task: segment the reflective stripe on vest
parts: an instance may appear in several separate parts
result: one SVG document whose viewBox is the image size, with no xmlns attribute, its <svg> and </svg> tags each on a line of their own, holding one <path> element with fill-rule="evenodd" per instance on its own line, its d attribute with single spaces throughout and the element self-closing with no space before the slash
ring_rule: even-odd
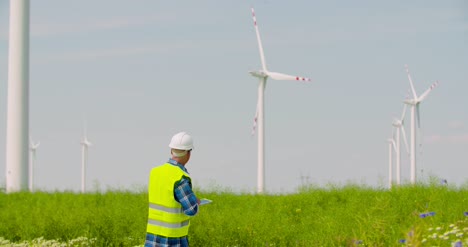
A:
<svg viewBox="0 0 468 247">
<path fill-rule="evenodd" d="M 190 217 L 184 214 L 181 204 L 174 199 L 174 185 L 183 178 L 186 178 L 190 180 L 190 176 L 179 167 L 168 163 L 161 166 L 156 167 L 151 170 L 148 188 L 149 204 L 148 215 L 147 232 L 157 235 L 168 237 L 180 237 L 188 235 L 188 231 L 190 224 Z"/>
<path fill-rule="evenodd" d="M 162 211 L 169 213 L 183 213 L 183 209 L 181 208 L 171 208 L 160 205 L 155 204 L 151 203 L 149 203 L 149 208 L 157 210 Z"/>
<path fill-rule="evenodd" d="M 177 223 L 169 223 L 161 221 L 153 220 L 149 219 L 148 222 L 148 224 L 156 226 L 159 226 L 169 228 L 178 228 L 186 226 L 190 225 L 189 224 L 189 220 L 183 221 L 185 222 Z"/>
</svg>

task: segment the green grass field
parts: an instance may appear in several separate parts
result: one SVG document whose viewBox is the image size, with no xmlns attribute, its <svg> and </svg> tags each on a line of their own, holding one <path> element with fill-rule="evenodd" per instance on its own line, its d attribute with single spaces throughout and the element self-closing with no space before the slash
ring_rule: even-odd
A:
<svg viewBox="0 0 468 247">
<path fill-rule="evenodd" d="M 370 188 L 362 186 L 346 185 L 340 187 L 329 186 L 325 188 L 311 187 L 303 187 L 295 194 L 240 194 L 223 191 L 209 192 L 197 191 L 198 196 L 213 199 L 212 204 L 202 206 L 200 213 L 192 219 L 190 231 L 190 246 L 406 246 L 468 246 L 468 186 L 452 187 L 432 185 L 404 186 L 390 190 Z M 147 212 L 147 194 L 143 192 L 110 191 L 103 193 L 42 192 L 30 193 L 26 192 L 6 194 L 0 192 L 0 246 L 85 246 L 140 246 L 144 243 Z"/>
</svg>

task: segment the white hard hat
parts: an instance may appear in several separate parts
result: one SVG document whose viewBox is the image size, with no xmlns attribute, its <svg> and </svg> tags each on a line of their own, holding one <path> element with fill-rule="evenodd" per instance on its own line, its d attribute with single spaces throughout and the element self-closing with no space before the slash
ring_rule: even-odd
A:
<svg viewBox="0 0 468 247">
<path fill-rule="evenodd" d="M 193 149 L 193 141 L 192 137 L 185 132 L 179 132 L 173 136 L 169 145 L 170 148 L 182 150 L 189 150 Z"/>
</svg>

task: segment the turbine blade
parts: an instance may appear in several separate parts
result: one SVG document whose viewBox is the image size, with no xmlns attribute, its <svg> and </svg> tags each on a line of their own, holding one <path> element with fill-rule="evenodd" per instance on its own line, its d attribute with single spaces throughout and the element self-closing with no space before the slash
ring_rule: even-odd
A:
<svg viewBox="0 0 468 247">
<path fill-rule="evenodd" d="M 401 116 L 400 121 L 403 122 L 405 115 L 407 107 L 407 104 L 404 104 L 404 106 L 403 111 Z"/>
<path fill-rule="evenodd" d="M 255 115 L 253 125 L 251 136 L 254 136 L 256 131 L 257 124 L 258 114 L 259 103 L 257 99 L 256 115 L 255 113 Z"/>
<path fill-rule="evenodd" d="M 258 111 L 257 112 L 255 115 L 254 119 L 253 126 L 251 134 L 251 136 L 254 136 L 255 134 L 257 125 Z"/>
<path fill-rule="evenodd" d="M 311 81 L 311 79 L 309 78 L 302 77 L 290 75 L 274 72 L 266 72 L 266 74 L 270 77 L 275 80 L 289 80 L 306 81 Z"/>
<path fill-rule="evenodd" d="M 435 82 L 420 96 L 418 100 L 419 102 L 423 101 L 434 88 L 438 85 L 438 81 Z"/>
<path fill-rule="evenodd" d="M 87 134 L 87 125 L 86 120 L 83 121 L 84 129 L 84 135 L 86 138 Z"/>
<path fill-rule="evenodd" d="M 417 95 L 415 91 L 414 87 L 409 71 L 408 65 L 405 65 L 406 70 L 410 84 L 414 99 L 415 100 L 417 100 Z"/>
<path fill-rule="evenodd" d="M 395 151 L 396 153 L 397 148 L 396 150 L 396 145 L 394 140 L 392 137 L 391 141 L 393 148 Z"/>
<path fill-rule="evenodd" d="M 407 93 L 405 97 L 406 100 L 410 99 L 411 89 L 412 88 L 408 88 Z"/>
<path fill-rule="evenodd" d="M 405 148 L 407 152 L 408 153 L 409 153 L 409 149 L 407 140 L 405 131 L 404 126 L 401 126 L 401 129 L 402 133 L 405 146 Z"/>
<path fill-rule="evenodd" d="M 257 24 L 257 22 L 255 14 L 253 7 L 251 8 L 252 14 L 252 15 L 254 23 L 255 30 L 256 32 L 257 40 L 259 48 L 260 55 L 262 66 L 263 71 L 267 71 L 266 66 L 264 54 L 263 48 L 260 36 L 259 30 Z"/>
</svg>

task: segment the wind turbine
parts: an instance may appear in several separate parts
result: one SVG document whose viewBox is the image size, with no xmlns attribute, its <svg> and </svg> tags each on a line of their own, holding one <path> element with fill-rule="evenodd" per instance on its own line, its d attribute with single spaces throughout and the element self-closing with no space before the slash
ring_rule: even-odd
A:
<svg viewBox="0 0 468 247">
<path fill-rule="evenodd" d="M 419 128 L 420 126 L 420 118 L 419 105 L 438 84 L 438 81 L 432 84 L 424 93 L 419 96 L 417 95 L 409 72 L 408 65 L 405 65 L 406 70 L 411 88 L 412 93 L 414 98 L 409 98 L 403 102 L 411 107 L 411 135 L 410 152 L 411 174 L 411 183 L 414 184 L 416 183 L 416 120 Z"/>
<path fill-rule="evenodd" d="M 392 178 L 393 169 L 392 164 L 393 166 L 392 156 L 393 158 L 393 149 L 397 150 L 396 149 L 395 141 L 394 141 L 393 137 L 388 139 L 387 139 L 389 147 L 389 177 L 388 175 L 389 183 L 389 188 L 393 187 L 392 186 L 393 176 Z"/>
<path fill-rule="evenodd" d="M 36 157 L 36 151 L 40 144 L 40 142 L 36 143 L 35 144 L 30 136 L 30 151 L 31 155 L 30 156 L 29 175 L 29 188 L 30 192 L 33 192 L 34 188 L 34 164 Z"/>
<path fill-rule="evenodd" d="M 302 77 L 273 72 L 267 70 L 265 60 L 264 53 L 260 36 L 257 24 L 255 13 L 252 7 L 252 15 L 257 38 L 262 68 L 257 71 L 250 71 L 249 73 L 253 76 L 259 78 L 258 93 L 257 109 L 254 121 L 254 129 L 252 133 L 253 134 L 258 124 L 258 164 L 257 191 L 259 193 L 263 193 L 264 189 L 264 145 L 264 92 L 266 85 L 267 80 L 269 77 L 275 80 L 287 80 L 308 81 L 311 79 Z"/>
<path fill-rule="evenodd" d="M 407 140 L 405 130 L 403 125 L 404 123 L 404 119 L 406 111 L 407 106 L 405 103 L 403 110 L 401 117 L 402 118 L 395 118 L 392 123 L 392 124 L 395 130 L 396 128 L 396 133 L 393 138 L 395 138 L 395 143 L 396 165 L 396 184 L 400 186 L 401 180 L 400 181 L 401 176 L 401 161 L 400 134 L 400 130 L 401 130 L 403 137 L 404 142 L 407 153 L 409 152 Z"/>
<path fill-rule="evenodd" d="M 86 125 L 85 124 L 84 132 L 84 136 L 81 142 L 82 148 L 82 172 L 81 191 L 83 193 L 85 193 L 86 187 L 86 169 L 88 158 L 88 150 L 89 146 L 93 146 L 92 145 L 91 141 L 90 143 L 87 137 Z"/>
</svg>

